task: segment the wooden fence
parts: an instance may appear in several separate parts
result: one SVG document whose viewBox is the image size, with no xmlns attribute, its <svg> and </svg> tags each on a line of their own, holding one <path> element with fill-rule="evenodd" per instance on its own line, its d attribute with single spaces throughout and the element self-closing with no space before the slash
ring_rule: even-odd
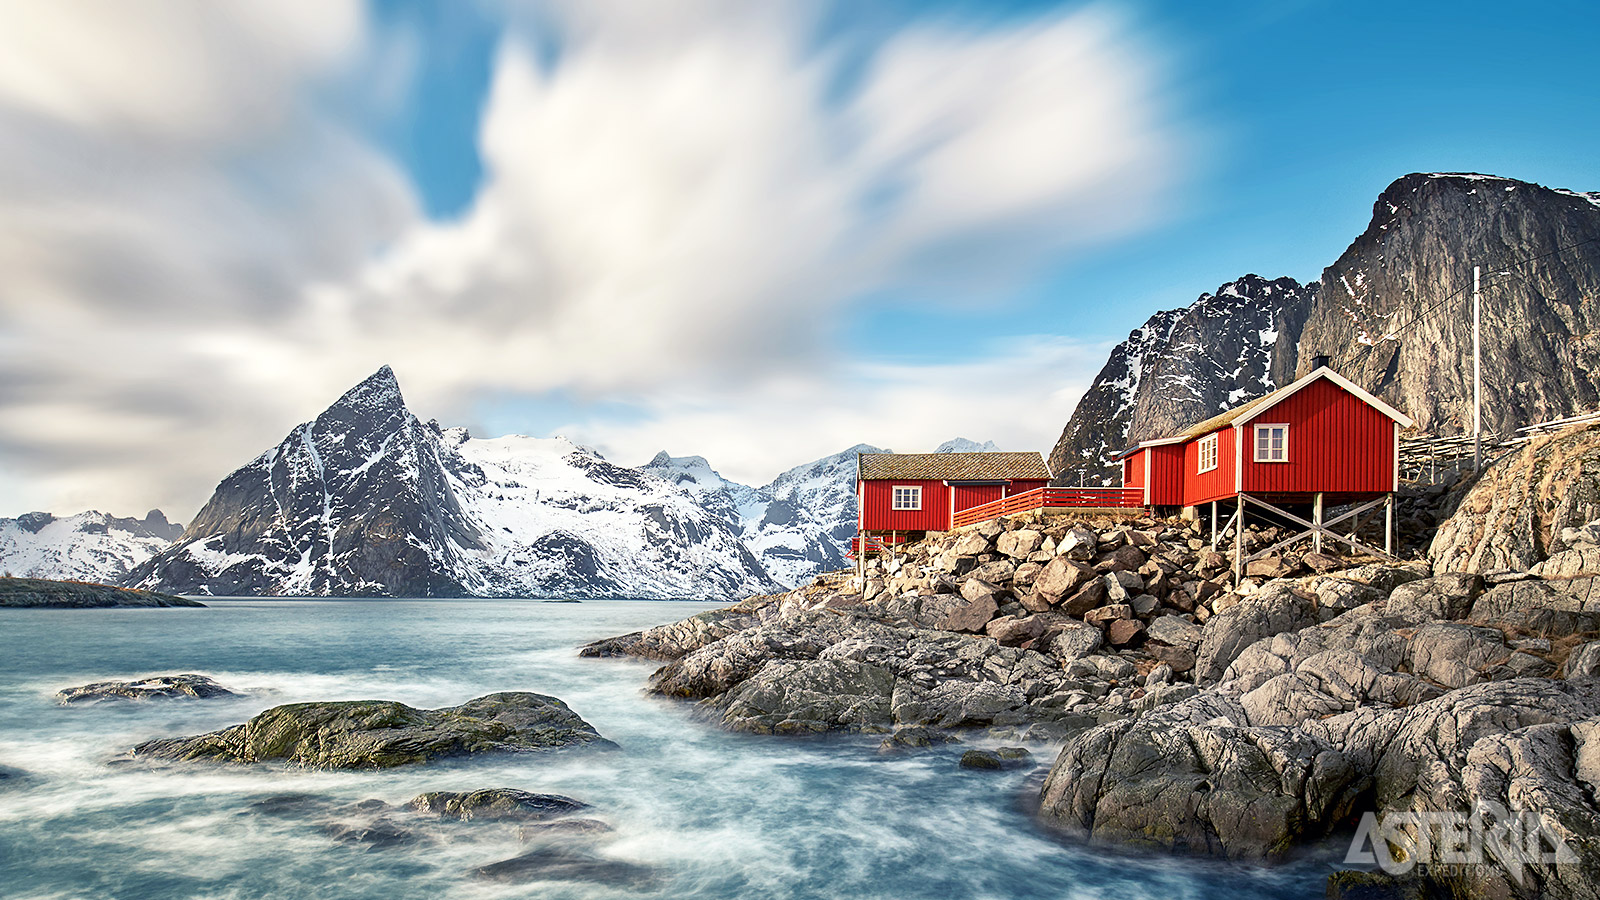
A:
<svg viewBox="0 0 1600 900">
<path fill-rule="evenodd" d="M 1143 488 L 1043 487 L 954 513 L 952 527 L 960 527 L 1012 514 L 1059 508 L 1086 509 L 1143 509 Z"/>
</svg>

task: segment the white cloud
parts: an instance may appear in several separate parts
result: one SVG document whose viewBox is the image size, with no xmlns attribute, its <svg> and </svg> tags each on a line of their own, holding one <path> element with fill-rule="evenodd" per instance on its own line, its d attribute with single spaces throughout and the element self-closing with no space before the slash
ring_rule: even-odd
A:
<svg viewBox="0 0 1600 900">
<path fill-rule="evenodd" d="M 1047 444 L 1100 359 L 1069 343 L 1040 341 L 972 363 L 893 367 L 849 359 L 838 349 L 839 325 L 867 291 L 1015 280 L 1020 268 L 1154 222 L 1182 173 L 1155 57 L 1125 22 L 1096 10 L 984 30 L 939 23 L 911 25 L 883 39 L 863 62 L 815 31 L 804 4 L 574 2 L 523 6 L 498 58 L 480 140 L 487 176 L 471 209 L 456 222 L 425 222 L 392 166 L 314 98 L 319 79 L 335 78 L 365 51 L 358 3 L 210 4 L 203 15 L 178 18 L 193 3 L 155 3 L 144 21 L 113 0 L 0 7 L 0 23 L 49 40 L 0 37 L 0 127 L 21 138 L 0 147 L 0 376 L 0 459 L 29 478 L 0 481 L 8 505 L 136 507 L 161 502 L 188 516 L 217 479 L 383 362 L 394 364 L 418 413 L 461 422 L 484 395 L 561 389 L 594 399 L 626 398 L 651 412 L 645 423 L 578 422 L 592 440 L 628 457 L 661 447 L 724 456 L 731 474 L 769 472 L 860 440 L 929 446 L 957 431 L 1010 444 Z"/>
</svg>

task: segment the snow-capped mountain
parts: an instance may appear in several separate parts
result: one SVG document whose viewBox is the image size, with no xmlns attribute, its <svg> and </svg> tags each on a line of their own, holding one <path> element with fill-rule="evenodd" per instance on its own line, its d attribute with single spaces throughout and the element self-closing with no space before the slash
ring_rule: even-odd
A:
<svg viewBox="0 0 1600 900">
<path fill-rule="evenodd" d="M 121 580 L 130 570 L 169 546 L 182 532 L 182 525 L 168 522 L 161 510 L 151 510 L 143 519 L 116 517 L 94 510 L 59 518 L 47 512 L 31 512 L 13 519 L 0 519 L 0 570 L 17 577 L 75 580 L 102 583 L 115 583 Z"/>
<path fill-rule="evenodd" d="M 226 478 L 177 544 L 132 571 L 125 583 L 172 592 L 224 595 L 678 597 L 721 599 L 771 591 L 778 587 L 739 539 L 738 530 L 709 512 L 688 492 L 655 476 L 611 464 L 594 452 L 561 439 L 505 438 L 473 441 L 464 429 L 442 429 L 436 422 L 422 423 L 407 409 L 392 370 L 385 366 L 312 421 L 297 427 L 279 444 Z"/>
</svg>

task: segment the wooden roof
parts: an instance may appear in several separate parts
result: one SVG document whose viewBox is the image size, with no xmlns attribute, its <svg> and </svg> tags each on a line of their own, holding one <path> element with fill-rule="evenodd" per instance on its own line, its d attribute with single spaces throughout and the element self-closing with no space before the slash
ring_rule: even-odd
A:
<svg viewBox="0 0 1600 900">
<path fill-rule="evenodd" d="M 958 481 L 1007 480 L 1047 480 L 1052 476 L 1039 452 L 985 452 L 981 453 L 888 454 L 862 454 L 858 456 L 860 480 L 935 480 Z"/>
<path fill-rule="evenodd" d="M 1266 411 L 1318 379 L 1325 378 L 1400 424 L 1402 428 L 1410 428 L 1414 423 L 1411 418 L 1327 367 L 1321 367 L 1286 386 L 1195 424 L 1170 437 L 1142 442 L 1120 453 L 1116 458 L 1124 458 L 1142 448 L 1189 441 L 1231 425 L 1237 421 Z"/>
</svg>

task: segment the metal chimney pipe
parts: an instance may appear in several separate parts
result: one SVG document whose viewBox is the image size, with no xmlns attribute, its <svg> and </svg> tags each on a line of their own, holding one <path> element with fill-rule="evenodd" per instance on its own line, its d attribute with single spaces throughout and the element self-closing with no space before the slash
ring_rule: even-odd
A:
<svg viewBox="0 0 1600 900">
<path fill-rule="evenodd" d="M 1312 371 L 1324 367 L 1331 367 L 1331 356 L 1319 354 L 1312 357 Z"/>
</svg>

